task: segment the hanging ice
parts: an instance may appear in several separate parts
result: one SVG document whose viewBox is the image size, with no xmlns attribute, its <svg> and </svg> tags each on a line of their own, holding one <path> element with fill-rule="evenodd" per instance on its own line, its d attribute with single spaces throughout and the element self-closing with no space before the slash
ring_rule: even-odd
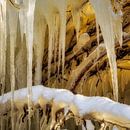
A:
<svg viewBox="0 0 130 130">
<path fill-rule="evenodd" d="M 64 72 L 65 53 L 65 42 L 66 26 L 66 14 L 67 2 L 66 0 L 56 1 L 58 0 L 53 0 L 51 1 L 42 1 L 43 8 L 42 11 L 48 25 L 49 35 L 48 53 L 48 83 L 50 82 L 51 66 L 51 62 L 53 57 L 52 56 L 53 52 L 55 49 L 55 47 L 59 46 L 58 53 L 58 61 L 59 59 L 58 66 L 58 72 L 59 72 L 61 61 L 61 57 L 62 59 L 62 76 Z M 57 42 L 57 40 L 56 39 L 58 38 L 58 34 L 59 34 L 59 41 Z M 59 33 L 56 33 L 57 30 Z M 59 43 L 59 45 L 57 44 L 58 43 Z M 55 42 L 56 40 L 56 44 Z M 55 25 L 57 26 L 54 26 Z M 55 52 L 56 54 L 56 51 Z"/>
<path fill-rule="evenodd" d="M 34 20 L 34 16 L 35 4 L 36 0 L 30 0 L 26 1 L 26 0 L 24 2 L 27 7 L 26 9 L 27 9 L 25 20 L 26 20 L 26 38 L 27 54 L 27 80 L 28 96 L 28 101 L 29 117 L 29 128 L 30 130 L 31 121 L 30 117 L 31 109 L 31 103 L 32 89 L 31 91 L 32 83 L 32 66 L 33 50 L 33 30 L 34 24 L 33 26 Z"/>
<path fill-rule="evenodd" d="M 6 71 L 5 73 L 6 69 L 5 71 L 6 61 L 6 34 L 7 36 L 6 32 L 7 34 L 6 29 L 7 29 L 6 26 L 6 2 L 5 0 L 1 0 L 0 3 L 0 31 L 1 29 L 0 36 L 0 83 L 2 88 L 1 93 L 2 94 L 4 94 L 5 84 L 5 77 Z"/>
<path fill-rule="evenodd" d="M 43 14 L 39 8 L 41 6 L 40 3 L 41 2 L 36 2 L 35 16 L 34 25 L 34 53 L 35 57 L 34 55 L 35 59 L 34 58 L 35 62 L 35 71 L 34 84 L 36 85 L 41 84 L 42 78 L 42 61 L 44 53 L 44 46 L 45 42 L 46 30 L 47 27 Z"/>
<path fill-rule="evenodd" d="M 112 11 L 112 7 L 110 1 L 111 0 L 90 0 L 90 1 L 94 8 L 96 16 L 97 21 L 100 26 L 104 40 L 106 46 L 108 58 L 109 59 L 110 67 L 112 76 L 113 92 L 115 101 L 116 100 L 118 100 L 118 85 L 117 74 L 117 70 L 116 57 L 114 47 L 115 49 L 115 36 L 117 37 L 119 42 L 123 41 L 120 39 L 122 39 L 122 35 L 119 34 L 119 29 L 121 32 L 121 20 L 120 22 L 119 20 L 117 24 L 117 17 L 116 19 L 113 14 L 115 13 Z M 123 43 L 119 43 L 121 44 Z"/>
<path fill-rule="evenodd" d="M 8 19 L 9 29 L 10 45 L 10 76 L 11 92 L 12 93 L 11 100 L 11 112 L 12 126 L 12 130 L 14 130 L 15 125 L 14 124 L 14 98 L 15 82 L 15 62 L 14 64 L 15 60 L 15 53 L 16 39 L 17 29 L 18 15 L 17 11 L 11 6 L 8 4 L 7 9 L 8 7 Z"/>
<path fill-rule="evenodd" d="M 59 36 L 60 34 L 59 41 L 59 59 L 60 57 L 60 49 L 62 52 L 61 56 L 62 54 L 62 77 L 64 74 L 64 70 L 65 56 L 65 44 L 66 30 L 66 14 L 67 4 L 66 0 L 62 0 L 58 2 L 55 1 L 57 0 L 54 0 L 55 5 L 59 12 L 60 18 L 60 32 Z M 59 62 L 60 64 L 60 61 Z M 60 65 L 59 66 L 60 68 Z"/>
</svg>

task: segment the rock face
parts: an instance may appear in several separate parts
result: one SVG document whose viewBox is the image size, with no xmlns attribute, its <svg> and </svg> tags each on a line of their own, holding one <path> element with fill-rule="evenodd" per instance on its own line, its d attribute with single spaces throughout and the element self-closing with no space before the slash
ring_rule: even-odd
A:
<svg viewBox="0 0 130 130">
<path fill-rule="evenodd" d="M 104 43 L 100 28 L 99 29 L 99 39 L 100 45 L 98 46 L 97 38 L 95 14 L 91 4 L 82 0 L 82 3 L 80 5 L 77 1 L 77 4 L 71 3 L 66 7 L 62 7 L 67 9 L 66 14 L 66 32 L 65 47 L 59 47 L 62 40 L 58 41 L 60 35 L 58 32 L 64 23 L 65 22 L 60 23 L 60 18 L 59 11 L 61 7 L 55 5 L 56 7 L 55 14 L 57 14 L 54 19 L 49 19 L 47 23 L 43 12 L 44 12 L 42 5 L 42 0 L 36 0 L 34 16 L 34 28 L 33 37 L 34 41 L 32 49 L 32 55 L 33 59 L 32 64 L 32 85 L 42 84 L 51 87 L 61 88 L 65 88 L 70 90 L 74 93 L 78 93 L 87 96 L 104 96 L 109 98 L 114 99 L 110 69 L 107 57 L 107 54 L 103 44 Z M 14 62 L 15 71 L 14 73 L 15 89 L 23 88 L 23 87 L 27 86 L 27 72 L 28 60 L 27 41 L 24 20 L 28 17 L 24 17 L 24 12 L 20 12 L 19 10 L 22 6 L 15 4 L 13 0 L 8 0 L 7 7 L 12 9 L 13 15 L 11 16 L 9 11 L 7 14 L 7 28 L 6 55 L 4 64 L 5 70 L 5 75 L 3 76 L 4 71 L 1 71 L 3 66 L 1 64 L 0 75 L 0 79 L 1 93 L 10 91 L 12 86 L 11 79 L 11 57 L 12 53 L 10 48 L 12 44 L 10 44 L 12 40 L 10 37 L 12 36 L 15 42 L 14 49 Z M 121 0 L 119 5 L 123 6 L 122 7 L 123 17 L 123 44 L 121 48 L 118 42 L 115 43 L 115 47 L 118 71 L 119 102 L 130 104 L 129 98 L 130 98 L 130 43 L 130 0 Z M 20 116 L 15 119 L 20 121 L 26 119 L 27 111 L 26 112 L 26 105 L 24 109 L 24 115 L 22 111 L 17 114 Z M 3 123 L 3 129 L 12 129 L 9 125 L 10 119 L 8 115 L 8 119 L 2 119 Z M 51 37 L 53 42 L 56 43 L 52 47 L 52 51 L 48 49 L 49 47 L 50 31 L 54 32 L 55 37 Z M 71 130 L 76 129 L 81 129 L 81 126 L 74 124 L 71 128 L 70 122 L 66 121 L 66 128 Z M 43 117 L 43 111 L 39 107 L 39 111 L 34 114 L 38 117 L 38 114 L 40 114 L 42 123 L 48 120 Z M 33 125 L 35 125 L 31 127 L 37 129 L 40 127 L 35 123 L 41 121 L 34 118 L 32 118 Z M 49 30 L 49 25 L 47 24 L 54 20 L 56 19 L 53 24 L 53 29 Z M 23 128 L 20 129 L 28 129 L 27 122 L 23 121 L 20 125 L 24 124 Z M 93 122 L 97 128 L 95 128 L 99 130 L 100 124 L 96 122 Z M 62 61 L 62 57 L 65 64 L 62 64 L 59 60 L 59 56 Z M 48 71 L 48 62 L 50 65 L 50 71 Z M 46 129 L 49 129 L 47 124 L 45 125 Z M 9 20 L 8 17 L 13 17 L 13 19 Z M 16 30 L 16 32 L 11 32 L 11 30 Z M 52 54 L 51 55 L 47 52 L 50 51 Z M 80 9 L 80 13 L 76 11 Z M 80 20 L 80 28 L 78 24 Z M 50 57 L 50 61 L 48 61 L 48 57 Z M 115 6 L 113 2 L 113 8 Z M 51 18 L 54 15 L 50 15 Z M 65 53 L 65 59 L 64 56 L 64 51 Z M 19 3 L 19 0 L 16 1 Z M 12 22 L 10 25 L 10 21 Z"/>
</svg>

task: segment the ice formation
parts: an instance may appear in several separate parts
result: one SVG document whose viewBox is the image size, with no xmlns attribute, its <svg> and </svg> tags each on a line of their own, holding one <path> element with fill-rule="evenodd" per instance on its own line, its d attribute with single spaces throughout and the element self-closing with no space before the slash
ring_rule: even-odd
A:
<svg viewBox="0 0 130 130">
<path fill-rule="evenodd" d="M 15 82 L 15 51 L 16 43 L 17 27 L 18 18 L 17 15 L 18 15 L 15 9 L 11 7 L 8 3 L 7 9 L 8 8 L 7 12 L 8 14 L 8 20 L 9 28 L 9 32 L 10 40 L 9 38 L 10 42 L 10 78 L 11 90 L 12 94 L 11 99 L 11 113 L 12 119 L 11 117 L 12 121 L 12 130 L 14 130 L 14 98 Z"/>
<path fill-rule="evenodd" d="M 34 16 L 35 4 L 36 0 L 30 0 L 28 1 L 28 5 L 26 20 L 26 30 L 27 28 L 26 32 L 26 36 L 27 48 L 27 80 L 28 96 L 28 101 L 29 117 L 29 130 L 32 128 L 30 128 L 31 126 L 31 119 L 30 115 L 31 111 L 31 100 L 30 102 L 32 95 L 32 87 L 31 89 L 32 85 L 32 67 L 33 51 L 33 30 Z"/>
<path fill-rule="evenodd" d="M 90 1 L 94 8 L 96 16 L 97 22 L 100 26 L 101 30 L 104 40 L 104 42 L 106 46 L 107 54 L 109 61 L 111 71 L 112 79 L 113 89 L 114 99 L 118 101 L 118 87 L 117 70 L 116 58 L 115 49 L 115 37 L 117 38 L 120 43 L 121 46 L 122 44 L 122 26 L 120 16 L 114 13 L 112 7 L 110 0 L 90 0 Z"/>
<path fill-rule="evenodd" d="M 0 38 L 0 83 L 2 88 L 2 92 L 0 93 L 4 94 L 5 84 L 5 77 L 6 71 L 5 73 L 6 69 L 5 71 L 6 61 L 6 1 L 2 0 L 0 2 L 0 31 L 1 29 Z"/>
<path fill-rule="evenodd" d="M 36 0 L 10 0 L 11 2 L 4 0 L 0 0 L 0 31 L 1 29 L 0 38 L 0 84 L 3 88 L 1 93 L 4 94 L 5 84 L 5 75 L 9 73 L 7 76 L 7 80 L 9 78 L 8 84 L 11 89 L 11 93 L 6 94 L 2 97 L 0 97 L 1 102 L 5 103 L 10 97 L 11 101 L 12 127 L 14 130 L 13 112 L 15 100 L 16 98 L 23 99 L 26 95 L 28 98 L 29 114 L 31 107 L 31 100 L 37 102 L 38 97 L 39 99 L 39 90 L 44 91 L 45 97 L 48 98 L 54 97 L 56 102 L 65 101 L 63 102 L 73 101 L 77 106 L 81 116 L 85 113 L 87 108 L 89 104 L 81 104 L 77 101 L 83 102 L 87 100 L 87 98 L 80 95 L 75 96 L 71 93 L 67 91 L 58 90 L 54 91 L 46 88 L 38 87 L 32 87 L 33 82 L 32 71 L 33 66 L 32 62 L 35 61 L 35 66 L 34 85 L 41 84 L 42 80 L 42 63 L 44 52 L 44 48 L 45 42 L 48 42 L 48 85 L 50 84 L 51 68 L 52 68 L 51 63 L 54 58 L 55 65 L 55 71 L 56 69 L 59 77 L 60 73 L 60 69 L 62 69 L 62 76 L 64 76 L 65 60 L 65 49 L 66 27 L 66 11 L 68 6 L 71 7 L 73 23 L 76 31 L 77 43 L 79 40 L 82 44 L 85 38 L 80 39 L 79 35 L 80 25 L 80 6 L 87 0 Z M 113 89 L 114 95 L 114 99 L 118 101 L 118 89 L 117 74 L 116 57 L 114 49 L 115 45 L 114 44 L 116 38 L 122 46 L 122 30 L 121 11 L 118 11 L 117 14 L 113 12 L 110 0 L 90 0 L 90 1 L 94 8 L 96 16 L 97 26 L 97 38 L 99 44 L 99 30 L 98 25 L 100 26 L 106 47 L 110 65 L 112 76 Z M 26 57 L 25 62 L 27 59 L 27 66 L 24 71 L 27 73 L 25 75 L 21 74 L 22 80 L 27 74 L 26 81 L 23 83 L 26 84 L 28 89 L 23 89 L 19 91 L 14 92 L 16 84 L 17 79 L 16 74 L 17 68 L 15 68 L 17 63 L 15 55 L 17 53 L 15 49 L 18 45 L 21 50 L 25 43 L 26 47 L 23 53 L 26 52 Z M 71 101 L 70 98 L 65 100 L 61 92 L 67 92 L 68 95 L 73 99 Z M 18 29 L 20 29 L 21 45 L 18 41 L 17 43 L 16 40 L 18 33 Z M 48 36 L 48 41 L 44 41 L 46 36 Z M 117 112 L 113 109 L 113 113 L 120 114 Z M 61 97 L 54 95 L 58 93 Z M 6 66 L 7 68 L 9 72 L 6 72 Z M 86 34 L 84 36 L 89 39 Z M 56 65 L 57 59 L 58 61 L 58 65 Z M 106 107 L 104 110 L 108 112 Z M 38 92 L 37 97 L 35 92 Z M 99 110 L 100 112 L 100 107 L 103 109 L 100 105 Z M 21 61 L 19 64 L 24 62 Z M 47 28 L 48 30 L 48 35 L 47 32 Z M 20 62 L 20 55 L 19 60 Z M 14 4 L 11 3 L 14 2 Z"/>
<path fill-rule="evenodd" d="M 34 49 L 35 65 L 36 63 L 35 69 L 34 84 L 37 85 L 41 84 L 42 78 L 42 61 L 44 54 L 45 39 L 47 26 L 45 20 L 45 19 L 42 12 L 39 12 L 41 11 L 37 8 L 39 8 L 40 5 L 39 4 L 39 2 L 35 3 L 38 4 L 36 7 L 35 11 L 34 29 Z M 37 12 L 36 13 L 37 9 L 38 11 L 38 14 L 36 14 Z"/>
</svg>

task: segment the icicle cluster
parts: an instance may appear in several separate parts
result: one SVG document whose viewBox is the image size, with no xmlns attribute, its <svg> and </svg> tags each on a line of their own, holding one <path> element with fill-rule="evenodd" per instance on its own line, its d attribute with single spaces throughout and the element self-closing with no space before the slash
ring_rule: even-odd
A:
<svg viewBox="0 0 130 130">
<path fill-rule="evenodd" d="M 87 0 L 25 0 L 0 0 L 0 62 L 0 86 L 2 86 L 2 94 L 4 94 L 5 85 L 11 88 L 6 88 L 7 92 L 11 90 L 11 103 L 12 129 L 14 129 L 14 93 L 15 87 L 19 88 L 27 86 L 28 90 L 28 96 L 29 116 L 31 112 L 31 101 L 32 89 L 31 89 L 33 81 L 32 79 L 34 79 L 34 85 L 41 84 L 42 80 L 42 64 L 44 53 L 44 47 L 46 42 L 48 42 L 48 85 L 50 84 L 51 68 L 52 68 L 51 64 L 52 60 L 56 63 L 58 58 L 58 64 L 54 65 L 59 78 L 60 74 L 60 70 L 62 69 L 62 76 L 64 76 L 65 62 L 65 55 L 66 21 L 67 20 L 66 13 L 67 7 L 70 6 L 72 14 L 73 23 L 75 27 L 77 38 L 77 42 L 80 41 L 80 37 L 78 41 L 80 26 L 80 6 Z M 115 45 L 114 44 L 116 38 L 122 46 L 122 26 L 120 13 L 119 11 L 117 15 L 113 12 L 110 0 L 90 0 L 95 10 L 97 25 L 99 24 L 101 29 L 104 40 L 106 47 L 110 65 L 112 75 L 112 79 L 114 96 L 115 100 L 118 100 L 118 89 L 117 74 L 116 57 L 114 49 Z M 33 60 L 35 63 L 35 71 L 34 78 L 32 77 Z M 48 37 L 48 41 L 46 40 L 46 36 Z M 99 29 L 97 32 L 99 35 Z"/>
<path fill-rule="evenodd" d="M 35 23 L 36 23 L 36 28 L 34 38 L 34 45 L 36 49 L 35 54 L 37 58 L 35 72 L 36 70 L 35 79 L 35 84 L 40 84 L 41 82 L 41 69 L 42 64 L 41 62 L 43 57 L 44 45 L 45 38 L 46 32 L 46 27 L 48 26 L 49 38 L 48 43 L 48 86 L 50 82 L 51 66 L 51 64 L 53 58 L 55 63 L 57 59 L 58 58 L 58 65 L 55 66 L 55 70 L 57 70 L 58 76 L 59 77 L 60 70 L 62 67 L 62 76 L 64 75 L 64 71 L 65 55 L 65 46 L 66 28 L 66 14 L 67 6 L 69 5 L 71 6 L 73 19 L 77 34 L 77 38 L 80 26 L 80 15 L 79 8 L 82 3 L 82 1 L 76 0 L 78 1 L 74 1 L 68 0 L 70 1 L 65 0 L 61 0 L 61 1 L 54 0 L 50 1 L 44 0 L 45 1 L 41 1 L 37 2 L 38 6 Z M 41 19 L 44 22 L 42 23 L 41 24 Z M 41 30 L 42 27 L 44 31 L 45 32 L 42 31 Z M 78 19 L 78 24 L 77 22 Z M 42 32 L 42 36 L 41 33 L 41 32 Z"/>
<path fill-rule="evenodd" d="M 10 63 L 10 76 L 14 80 L 10 80 L 12 85 L 10 86 L 15 86 L 14 76 L 15 70 L 15 66 L 17 66 L 17 60 L 21 58 L 21 62 L 23 61 L 21 57 L 21 50 L 19 46 L 25 47 L 26 51 L 27 63 L 27 86 L 32 86 L 32 63 L 33 55 L 35 58 L 35 69 L 34 84 L 40 84 L 42 80 L 42 61 L 44 53 L 45 36 L 49 35 L 48 46 L 48 80 L 50 79 L 51 69 L 51 64 L 53 57 L 56 63 L 57 57 L 59 61 L 55 69 L 58 69 L 58 75 L 62 65 L 62 77 L 64 74 L 65 50 L 66 25 L 66 11 L 68 6 L 72 7 L 71 8 L 72 12 L 73 23 L 75 27 L 77 35 L 77 43 L 78 41 L 80 25 L 80 8 L 84 0 L 78 0 L 75 1 L 71 0 L 63 0 L 59 1 L 55 0 L 50 1 L 50 0 L 43 0 L 38 1 L 34 0 L 15 0 L 15 3 L 11 5 L 11 2 L 7 2 L 6 0 L 1 0 L 1 9 L 0 13 L 1 17 L 0 22 L 1 32 L 1 41 L 0 45 L 1 47 L 0 56 L 1 64 L 0 69 L 0 73 L 1 77 L 5 77 L 5 71 L 1 66 L 5 66 L 6 58 L 5 50 L 9 50 L 10 47 L 10 59 L 9 57 Z M 102 32 L 107 50 L 111 68 L 114 87 L 115 85 L 117 89 L 117 81 L 113 79 L 116 79 L 116 64 L 114 48 L 114 44 L 115 38 L 119 40 L 121 46 L 122 42 L 122 26 L 121 21 L 120 10 L 117 15 L 113 12 L 111 4 L 109 0 L 98 0 L 100 1 L 93 0 L 89 0 L 93 6 L 95 10 L 97 23 L 97 28 L 99 23 Z M 6 47 L 6 36 L 8 33 L 8 39 L 10 44 Z M 20 52 L 16 58 L 17 59 L 15 62 L 15 48 L 20 50 L 17 52 L 16 50 L 16 54 Z M 6 1 L 7 3 L 7 11 L 8 19 L 6 20 L 7 16 L 6 15 Z M 16 41 L 18 37 L 20 42 L 18 44 Z M 21 74 L 22 79 L 24 79 L 25 75 Z M 48 33 L 45 32 L 48 28 Z M 33 47 L 34 49 L 34 56 L 33 53 Z M 114 73 L 112 70 L 115 68 Z M 98 30 L 98 34 L 99 34 L 99 28 Z M 6 30 L 8 32 L 6 35 Z M 19 64 L 20 68 L 22 66 Z M 109 31 L 109 35 L 107 35 Z M 17 72 L 20 70 L 16 70 Z M 57 56 L 58 53 L 58 58 Z M 20 85 L 23 86 L 25 85 Z"/>
<path fill-rule="evenodd" d="M 77 7 L 80 2 L 77 1 L 77 4 L 69 2 L 66 0 L 57 1 L 57 0 L 43 0 L 38 1 L 34 0 L 14 0 L 16 1 L 8 0 L 0 0 L 0 28 L 1 29 L 0 38 L 0 83 L 2 87 L 2 92 L 4 95 L 5 82 L 7 86 L 10 86 L 12 94 L 11 99 L 11 103 L 12 125 L 12 129 L 14 129 L 14 113 L 13 115 L 14 107 L 14 92 L 16 85 L 19 89 L 27 84 L 28 92 L 28 100 L 29 112 L 30 114 L 31 105 L 30 101 L 31 97 L 32 75 L 32 67 L 33 55 L 35 58 L 35 67 L 34 84 L 41 84 L 42 78 L 42 61 L 44 53 L 45 36 L 47 36 L 46 31 L 48 26 L 49 37 L 48 44 L 48 82 L 50 81 L 51 67 L 52 57 L 56 63 L 57 58 L 58 53 L 58 65 L 54 68 L 58 70 L 58 76 L 62 65 L 62 77 L 64 74 L 65 50 L 66 25 L 66 12 L 68 4 L 72 5 L 73 14 L 73 18 L 74 22 L 78 17 L 78 24 L 74 23 L 78 34 L 79 29 L 79 25 L 80 19 Z M 9 80 L 5 81 L 5 77 L 6 75 Z M 7 66 L 7 73 L 6 70 L 6 64 Z M 32 52 L 34 47 L 34 53 Z"/>
<path fill-rule="evenodd" d="M 52 59 L 53 57 L 55 62 L 57 58 L 56 56 L 58 51 L 58 66 L 55 67 L 55 70 L 57 67 L 58 73 L 58 77 L 59 75 L 59 74 L 61 66 L 62 66 L 62 76 L 64 75 L 64 71 L 65 55 L 65 46 L 66 28 L 66 14 L 67 6 L 70 5 L 72 10 L 73 21 L 76 29 L 77 34 L 77 38 L 78 38 L 78 34 L 80 26 L 80 13 L 79 8 L 82 3 L 82 1 L 76 0 L 78 1 L 68 0 L 70 1 L 64 0 L 58 1 L 56 0 L 48 1 L 44 0 L 46 1 L 41 1 L 41 5 L 43 5 L 43 7 L 41 9 L 45 18 L 46 22 L 48 26 L 49 34 L 48 54 L 48 82 L 50 82 L 51 66 Z M 54 53 L 54 58 L 53 56 Z"/>
</svg>

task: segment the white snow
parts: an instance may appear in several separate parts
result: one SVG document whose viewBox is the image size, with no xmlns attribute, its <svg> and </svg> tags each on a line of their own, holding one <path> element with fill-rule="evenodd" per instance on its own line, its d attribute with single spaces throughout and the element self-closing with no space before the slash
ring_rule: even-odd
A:
<svg viewBox="0 0 130 130">
<path fill-rule="evenodd" d="M 31 99 L 34 104 L 37 103 L 38 103 L 38 99 L 41 97 L 46 100 L 48 101 L 53 100 L 56 104 L 64 103 L 64 107 L 69 106 L 71 109 L 71 105 L 73 105 L 77 108 L 78 112 L 81 117 L 88 114 L 94 113 L 94 112 L 103 114 L 103 118 L 107 118 L 104 116 L 110 115 L 114 117 L 121 118 L 127 121 L 130 121 L 130 106 L 113 101 L 105 97 L 87 97 L 79 94 L 75 95 L 68 90 L 62 89 L 60 89 L 48 88 L 41 85 L 37 85 L 39 86 L 33 86 L 32 89 L 32 99 Z M 27 88 L 23 88 L 23 89 L 16 90 L 14 93 L 14 101 L 17 100 L 23 100 L 27 98 L 28 94 Z M 11 99 L 11 92 L 4 94 L 4 97 L 0 96 L 0 102 L 1 104 L 5 103 Z"/>
<path fill-rule="evenodd" d="M 114 125 L 113 129 L 111 130 L 120 130 Z"/>
<path fill-rule="evenodd" d="M 94 126 L 90 120 L 86 120 L 86 128 L 89 130 L 94 130 L 95 129 Z"/>
</svg>

